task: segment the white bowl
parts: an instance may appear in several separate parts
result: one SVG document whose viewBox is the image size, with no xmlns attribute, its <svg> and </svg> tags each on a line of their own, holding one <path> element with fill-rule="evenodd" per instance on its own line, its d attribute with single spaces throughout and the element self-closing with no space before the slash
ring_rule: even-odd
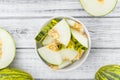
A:
<svg viewBox="0 0 120 80">
<path fill-rule="evenodd" d="M 74 21 L 77 21 L 77 22 L 82 24 L 88 37 L 88 44 L 89 46 L 88 46 L 88 49 L 82 56 L 78 61 L 76 61 L 67 67 L 66 67 L 62 69 L 60 69 L 56 71 L 70 71 L 73 70 L 79 67 L 79 66 L 82 65 L 83 62 L 85 62 L 85 60 L 87 59 L 88 56 L 91 48 L 91 39 L 89 33 L 86 27 L 82 22 L 72 17 L 69 16 L 57 16 L 50 19 L 45 24 L 44 23 L 41 29 L 51 21 L 52 20 L 56 18 L 59 18 L 62 19 L 62 18 L 68 18 L 68 19 L 74 20 Z M 39 44 L 36 42 L 36 50 L 38 54 L 39 54 L 37 50 L 38 48 L 41 47 L 41 44 Z M 53 69 L 49 67 L 47 64 L 47 65 L 41 57 L 40 58 L 43 61 L 44 64 L 48 66 L 48 68 Z M 40 56 L 40 55 L 39 56 Z"/>
</svg>

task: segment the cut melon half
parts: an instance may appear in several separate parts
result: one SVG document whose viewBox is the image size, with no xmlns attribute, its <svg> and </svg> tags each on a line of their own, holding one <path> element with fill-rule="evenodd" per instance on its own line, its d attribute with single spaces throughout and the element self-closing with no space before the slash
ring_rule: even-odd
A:
<svg viewBox="0 0 120 80">
<path fill-rule="evenodd" d="M 50 64 L 56 65 L 60 65 L 62 63 L 62 59 L 60 54 L 59 53 L 54 51 L 50 49 L 46 46 L 44 47 L 42 47 L 38 49 L 38 51 L 40 55 L 44 60 Z"/>
<path fill-rule="evenodd" d="M 70 31 L 69 25 L 67 23 L 65 19 L 63 19 L 58 24 L 56 24 L 55 27 L 48 32 L 48 36 L 43 41 L 42 43 L 43 45 L 48 45 L 49 43 L 53 42 L 52 40 L 58 40 L 60 43 L 66 46 L 67 46 L 70 40 L 71 37 L 71 32 Z M 51 38 L 51 37 L 53 37 Z M 52 39 L 53 38 L 53 39 Z"/>
<path fill-rule="evenodd" d="M 5 30 L 1 28 L 0 29 L 0 69 L 7 67 L 13 60 L 15 56 L 16 50 L 16 48 L 15 43 L 13 37 L 9 34 L 11 33 L 9 33 Z"/>
<path fill-rule="evenodd" d="M 103 16 L 111 12 L 112 12 L 116 5 L 118 1 L 119 0 L 80 0 L 81 3 L 83 7 L 86 11 L 87 12 L 92 15 L 95 16 Z"/>
<path fill-rule="evenodd" d="M 72 33 L 72 35 L 83 47 L 88 48 L 88 38 L 85 36 L 84 36 L 79 32 L 73 29 L 71 29 Z"/>
</svg>

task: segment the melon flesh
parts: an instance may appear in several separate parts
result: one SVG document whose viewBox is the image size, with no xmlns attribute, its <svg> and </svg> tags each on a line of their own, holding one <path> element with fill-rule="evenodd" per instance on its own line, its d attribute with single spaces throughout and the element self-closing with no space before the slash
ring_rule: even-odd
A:
<svg viewBox="0 0 120 80">
<path fill-rule="evenodd" d="M 71 61 L 72 60 L 76 57 L 78 52 L 74 50 L 70 49 L 64 49 L 59 52 L 63 60 L 67 61 Z"/>
<path fill-rule="evenodd" d="M 47 35 L 44 40 L 43 39 L 42 45 L 45 46 L 53 42 L 54 40 L 51 36 Z"/>
<path fill-rule="evenodd" d="M 16 49 L 14 41 L 11 35 L 9 34 L 11 33 L 9 33 L 3 29 L 0 28 L 0 69 L 7 67 L 13 60 L 15 56 Z"/>
<path fill-rule="evenodd" d="M 84 9 L 90 14 L 94 16 L 103 16 L 111 12 L 114 8 L 115 7 L 118 0 L 80 0 L 81 3 Z"/>
<path fill-rule="evenodd" d="M 84 36 L 79 32 L 73 29 L 71 29 L 73 37 L 83 46 L 87 48 L 88 48 L 88 38 Z"/>
<path fill-rule="evenodd" d="M 63 61 L 61 65 L 58 66 L 60 70 L 61 69 L 64 68 L 72 63 L 72 61 Z"/>
<path fill-rule="evenodd" d="M 48 48 L 47 47 L 47 46 L 43 47 L 42 47 L 38 49 L 38 51 L 41 57 L 47 62 L 51 64 L 58 65 L 60 65 L 62 63 L 62 59 L 60 54 L 59 53 L 52 50 Z"/>
<path fill-rule="evenodd" d="M 54 41 L 55 39 L 58 40 L 60 43 L 64 45 L 67 46 L 70 40 L 70 37 L 71 37 L 71 32 L 70 31 L 69 25 L 67 23 L 65 19 L 62 19 L 58 24 L 55 25 L 55 27 L 49 31 L 47 37 L 43 41 L 42 43 L 43 45 L 47 45 Z M 51 34 L 52 34 L 52 37 L 51 37 Z M 54 32 L 56 32 L 55 34 Z M 57 35 L 57 38 L 56 38 Z M 58 33 L 56 34 L 56 33 Z M 51 32 L 50 32 L 51 31 Z"/>
<path fill-rule="evenodd" d="M 66 20 L 70 27 L 76 30 L 81 32 L 82 33 L 86 32 L 85 31 L 82 24 L 75 21 L 74 20 L 66 19 Z"/>
</svg>

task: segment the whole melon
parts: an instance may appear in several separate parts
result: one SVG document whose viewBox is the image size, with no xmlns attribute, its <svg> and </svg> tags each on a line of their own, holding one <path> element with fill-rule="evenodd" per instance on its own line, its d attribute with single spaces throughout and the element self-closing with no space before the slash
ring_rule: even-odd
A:
<svg viewBox="0 0 120 80">
<path fill-rule="evenodd" d="M 97 72 L 95 76 L 95 80 L 120 80 L 120 65 L 107 65 L 102 67 L 97 71 Z"/>
<path fill-rule="evenodd" d="M 28 73 L 21 70 L 12 68 L 13 69 L 7 68 L 0 70 L 0 80 L 33 80 L 32 76 Z"/>
</svg>

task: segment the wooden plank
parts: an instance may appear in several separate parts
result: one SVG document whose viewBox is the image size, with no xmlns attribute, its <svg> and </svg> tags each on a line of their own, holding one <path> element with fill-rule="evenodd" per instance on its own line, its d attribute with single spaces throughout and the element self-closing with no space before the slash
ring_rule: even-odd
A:
<svg viewBox="0 0 120 80">
<path fill-rule="evenodd" d="M 22 17 L 35 17 L 40 16 L 38 17 L 48 16 L 63 15 L 78 16 L 89 16 L 83 9 L 80 4 L 80 1 L 78 0 L 0 0 L 0 17 L 19 17 L 17 16 Z M 120 2 L 119 2 L 116 8 L 113 13 L 109 14 L 108 17 L 112 16 L 116 17 L 120 17 L 119 15 L 120 13 L 120 9 L 119 11 L 120 6 Z"/>
<path fill-rule="evenodd" d="M 66 72 L 56 72 L 51 70 L 45 65 L 43 63 L 40 59 L 38 55 L 35 51 L 34 49 L 17 49 L 17 54 L 15 59 L 11 65 L 10 66 L 10 67 L 14 67 L 22 69 L 30 73 L 35 77 L 33 78 L 40 79 L 83 79 L 81 80 L 86 79 L 93 79 L 96 71 L 102 66 L 104 65 L 111 64 L 120 64 L 120 57 L 119 59 L 120 54 L 118 53 L 120 53 L 120 49 L 92 49 L 89 56 L 85 62 L 81 65 L 82 66 L 72 71 Z"/>
<path fill-rule="evenodd" d="M 90 33 L 92 41 L 92 48 L 120 48 L 120 18 L 75 18 L 83 22 L 87 27 Z M 42 26 L 46 21 L 47 20 L 49 19 L 47 18 L 36 18 L 32 19 L 34 18 L 26 19 L 27 18 L 23 19 L 18 19 L 14 18 L 16 19 L 0 19 L 0 26 L 1 26 L 7 30 L 11 33 L 12 33 L 15 39 L 17 46 L 17 48 L 35 48 L 35 42 L 34 38 L 39 31 Z"/>
<path fill-rule="evenodd" d="M 93 79 L 63 79 L 66 80 L 95 80 Z M 64 80 L 62 79 L 34 79 L 37 80 Z"/>
</svg>

